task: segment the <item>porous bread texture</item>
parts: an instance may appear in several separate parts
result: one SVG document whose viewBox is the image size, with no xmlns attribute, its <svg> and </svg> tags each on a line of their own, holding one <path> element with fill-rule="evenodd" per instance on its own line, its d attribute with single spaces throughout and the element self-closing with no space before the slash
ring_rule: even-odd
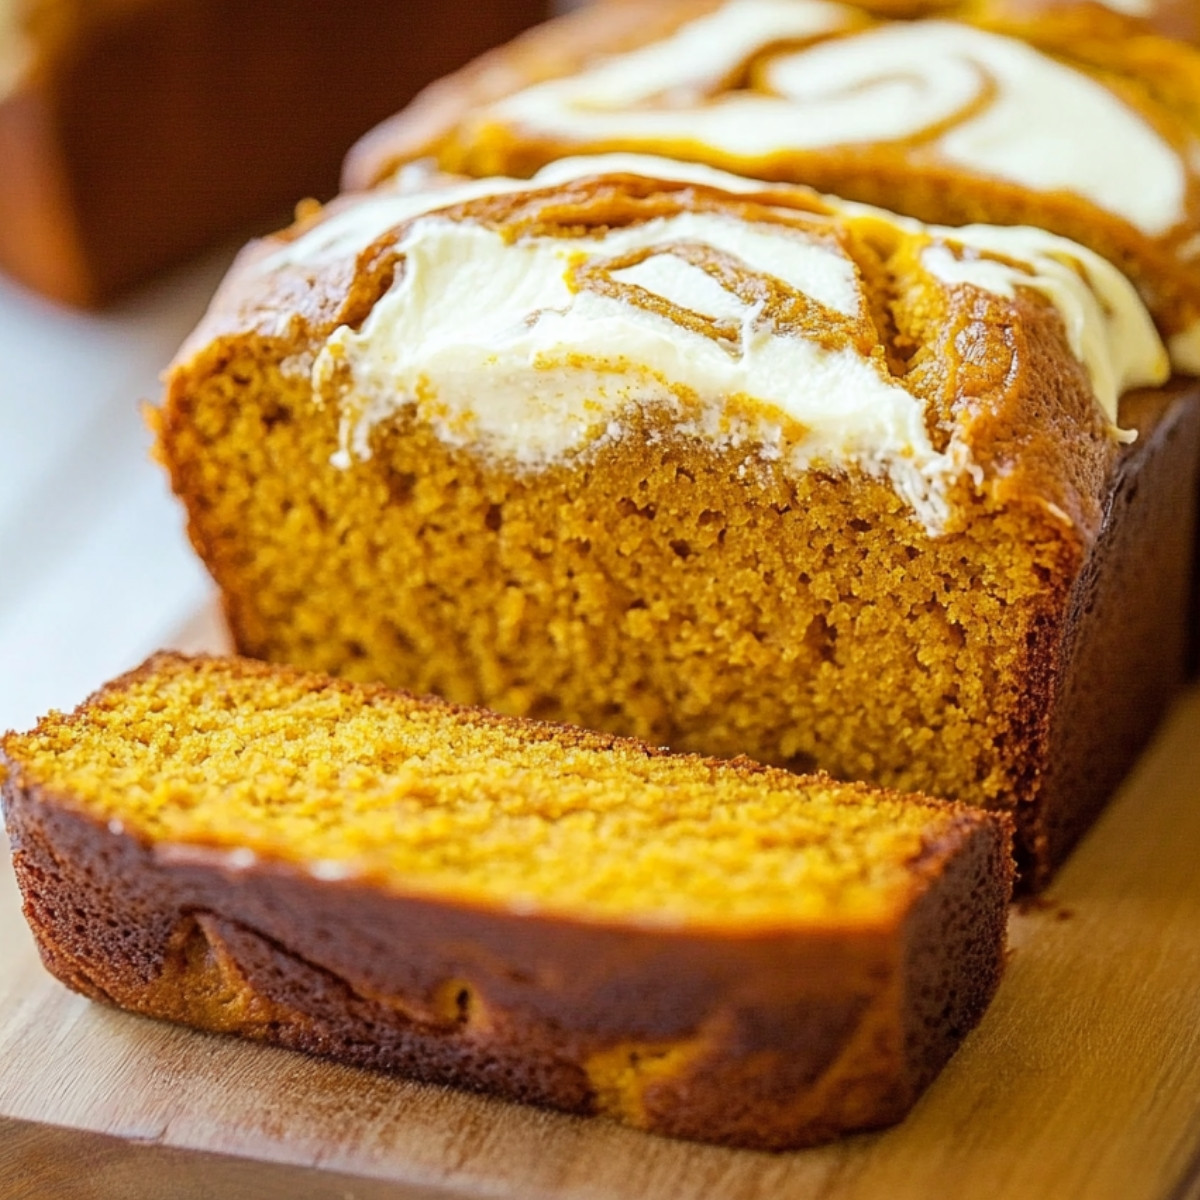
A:
<svg viewBox="0 0 1200 1200">
<path fill-rule="evenodd" d="M 140 1012 L 578 1112 L 601 1112 L 632 1125 L 677 1136 L 780 1149 L 898 1120 L 982 1013 L 1000 975 L 1011 870 L 1008 822 L 966 809 L 758 767 L 667 755 L 640 743 L 509 719 L 253 662 L 160 655 L 64 717 L 53 713 L 30 734 L 5 737 L 4 806 L 26 910 L 48 967 L 78 991 Z"/>
<path fill-rule="evenodd" d="M 307 364 L 335 326 L 359 326 L 399 269 L 389 234 L 357 259 L 258 271 L 251 254 L 174 366 L 160 423 L 160 451 L 188 508 L 192 540 L 220 586 L 233 634 L 241 652 L 364 680 L 375 679 L 518 715 L 570 722 L 708 754 L 737 755 L 1016 812 L 1024 865 L 1047 872 L 1045 771 L 1056 681 L 1067 665 L 1072 590 L 1100 532 L 1118 451 L 1052 304 L 1023 289 L 1011 301 L 973 288 L 939 289 L 917 273 L 903 235 L 890 243 L 872 224 L 870 237 L 846 236 L 864 277 L 879 343 L 903 380 L 925 399 L 934 438 L 964 437 L 980 472 L 957 483 L 948 529 L 932 536 L 884 479 L 833 466 L 796 473 L 755 450 L 682 434 L 651 408 L 622 414 L 623 435 L 532 473 L 446 444 L 406 408 L 373 428 L 370 458 L 337 469 L 339 405 L 314 393 Z M 585 180 L 553 194 L 577 226 L 607 229 L 691 202 L 697 190 L 678 183 Z M 754 203 L 725 196 L 731 213 Z M 494 219 L 504 198 L 483 202 Z M 520 213 L 536 201 L 509 199 Z"/>
<path fill-rule="evenodd" d="M 937 147 L 941 124 L 914 137 L 807 148 L 782 142 L 770 151 L 740 154 L 705 143 L 700 135 L 658 133 L 569 137 L 492 111 L 492 105 L 535 85 L 570 76 L 601 62 L 652 44 L 721 8 L 727 0 L 630 0 L 593 6 L 536 28 L 426 89 L 412 105 L 359 140 L 347 159 L 342 182 L 349 191 L 382 184 L 403 164 L 431 157 L 444 170 L 475 176 L 530 176 L 547 163 L 570 155 L 634 151 L 699 162 L 751 177 L 798 183 L 936 223 L 1028 225 L 1059 233 L 1096 251 L 1132 278 L 1165 334 L 1186 339 L 1178 358 L 1191 373 L 1200 369 L 1200 278 L 1193 266 L 1200 232 L 1200 183 L 1195 146 L 1200 133 L 1200 51 L 1157 31 L 1158 25 L 1091 4 L 1009 0 L 963 0 L 945 5 L 873 2 L 845 4 L 843 24 L 777 45 L 772 38 L 722 75 L 645 100 L 644 107 L 661 112 L 701 110 L 712 101 L 744 89 L 772 94 L 762 74 L 773 52 L 891 26 L 892 18 L 934 18 L 1021 40 L 1102 85 L 1175 149 L 1187 183 L 1181 219 L 1172 229 L 1152 235 L 1066 186 L 1035 188 L 946 159 Z M 987 88 L 967 111 L 989 103 Z M 964 114 L 956 112 L 944 122 L 948 129 Z M 1177 28 L 1167 15 L 1163 30 Z"/>
<path fill-rule="evenodd" d="M 638 742 L 575 728 L 520 720 L 412 695 L 244 661 L 163 654 L 96 694 L 70 716 L 50 715 L 29 735 L 10 734 L 3 745 L 19 777 L 144 841 L 250 852 L 332 877 L 364 881 L 391 892 L 589 920 L 740 930 L 817 923 L 868 923 L 890 918 L 912 898 L 912 866 L 954 830 L 988 823 L 972 810 L 732 760 L 669 754 Z"/>
</svg>

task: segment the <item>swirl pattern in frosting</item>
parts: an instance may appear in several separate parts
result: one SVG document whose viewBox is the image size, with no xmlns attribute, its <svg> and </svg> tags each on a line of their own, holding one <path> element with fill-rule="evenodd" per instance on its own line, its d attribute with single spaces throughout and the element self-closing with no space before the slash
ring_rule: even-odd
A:
<svg viewBox="0 0 1200 1200">
<path fill-rule="evenodd" d="M 370 456 L 374 427 L 407 406 L 444 441 L 534 472 L 623 435 L 623 417 L 631 407 L 653 410 L 681 433 L 724 446 L 745 446 L 798 472 L 815 464 L 885 477 L 928 531 L 945 528 L 955 486 L 974 471 L 969 445 L 955 434 L 933 435 L 929 395 L 891 358 L 881 336 L 858 242 L 903 245 L 914 276 L 937 312 L 967 311 L 954 293 L 1011 298 L 1025 288 L 1057 307 L 1070 349 L 1087 372 L 1104 425 L 1115 440 L 1118 398 L 1127 388 L 1162 382 L 1168 371 L 1165 351 L 1131 284 L 1101 258 L 1063 239 L 1032 229 L 937 229 L 862 206 L 825 201 L 805 189 L 776 187 L 692 165 L 628 156 L 556 162 L 531 183 L 512 180 L 471 181 L 438 193 L 368 196 L 258 263 L 258 271 L 306 270 L 383 245 L 398 257 L 394 281 L 360 324 L 337 327 L 321 348 L 311 369 L 315 391 L 341 412 L 340 467 Z M 580 204 L 604 191 L 626 217 L 579 224 Z M 639 196 L 656 198 L 639 217 Z M 1020 367 L 1006 358 L 999 377 Z"/>
<path fill-rule="evenodd" d="M 732 0 L 716 12 L 682 27 L 672 37 L 569 77 L 525 89 L 494 106 L 492 120 L 589 148 L 614 145 L 653 153 L 698 143 L 723 156 L 751 163 L 785 152 L 901 143 L 976 174 L 997 178 L 1040 192 L 1070 191 L 1151 236 L 1163 235 L 1185 220 L 1188 176 L 1182 154 L 1145 117 L 1105 84 L 1015 39 L 945 20 L 893 23 L 848 33 L 849 14 L 837 28 L 836 6 L 822 4 L 812 10 L 807 43 L 798 32 L 809 3 L 765 4 L 758 0 Z M 844 35 L 815 40 L 821 32 Z"/>
<path fill-rule="evenodd" d="M 630 0 L 622 5 L 594 5 L 541 29 L 450 78 L 360 141 L 347 161 L 346 180 L 355 189 L 391 180 L 404 165 L 428 159 L 447 172 L 474 177 L 530 176 L 560 158 L 613 153 L 647 154 L 706 165 L 755 179 L 800 184 L 941 225 L 989 224 L 1038 227 L 1089 247 L 1131 278 L 1171 348 L 1176 370 L 1200 375 L 1200 52 L 1183 33 L 1170 38 L 1190 0 L 1157 0 L 1149 17 L 1129 16 L 1087 0 L 717 0 Z"/>
</svg>

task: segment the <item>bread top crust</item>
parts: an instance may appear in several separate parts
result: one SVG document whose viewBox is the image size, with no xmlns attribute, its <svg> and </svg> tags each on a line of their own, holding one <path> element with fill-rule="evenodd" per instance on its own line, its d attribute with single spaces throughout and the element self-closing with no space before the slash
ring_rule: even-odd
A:
<svg viewBox="0 0 1200 1200">
<path fill-rule="evenodd" d="M 1135 280 L 1168 338 L 1178 370 L 1200 372 L 1200 275 L 1193 266 L 1200 229 L 1200 176 L 1196 171 L 1200 108 L 1200 53 L 1147 30 L 1146 24 L 1094 4 L 1029 7 L 1018 2 L 959 4 L 923 21 L 894 21 L 826 0 L 693 0 L 649 5 L 630 1 L 596 7 L 531 32 L 427 90 L 410 108 L 362 140 L 347 160 L 345 179 L 351 189 L 378 183 L 408 161 L 431 156 L 447 171 L 528 176 L 547 162 L 572 154 L 633 151 L 702 162 L 757 178 L 793 181 L 944 224 L 981 222 L 1038 226 L 1082 242 L 1116 263 Z"/>
<path fill-rule="evenodd" d="M 1009 818 L 957 805 L 730 760 L 667 753 L 634 740 L 524 720 L 247 660 L 162 654 L 98 691 L 67 717 L 53 712 L 28 734 L 9 733 L 0 742 L 7 769 L 5 791 L 35 805 L 68 809 L 152 848 L 163 862 L 209 864 L 223 871 L 270 870 L 473 909 L 737 937 L 892 927 L 972 837 L 1009 837 Z"/>
<path fill-rule="evenodd" d="M 219 367 L 228 339 L 255 338 L 266 356 L 310 377 L 315 397 L 342 414 L 341 468 L 368 456 L 373 428 L 410 404 L 445 438 L 532 471 L 617 437 L 625 405 L 647 406 L 692 436 L 744 440 L 750 454 L 781 458 L 795 468 L 857 469 L 886 476 L 930 533 L 958 527 L 984 504 L 1026 504 L 1064 537 L 1086 543 L 1099 528 L 1108 478 L 1120 452 L 1116 402 L 1125 389 L 1164 380 L 1166 356 L 1129 284 L 1101 259 L 1038 230 L 930 228 L 797 188 L 760 184 L 666 161 L 604 159 L 556 164 L 536 181 L 473 181 L 416 193 L 383 190 L 342 200 L 245 252 L 168 376 L 168 409 Z"/>
</svg>

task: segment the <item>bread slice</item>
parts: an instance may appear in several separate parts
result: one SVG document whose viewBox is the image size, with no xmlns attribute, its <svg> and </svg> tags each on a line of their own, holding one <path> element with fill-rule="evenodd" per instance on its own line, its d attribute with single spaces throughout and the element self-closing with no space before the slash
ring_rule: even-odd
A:
<svg viewBox="0 0 1200 1200">
<path fill-rule="evenodd" d="M 756 766 L 669 754 L 635 741 L 515 719 L 244 660 L 160 655 L 106 687 L 70 715 L 50 714 L 33 732 L 5 737 L 4 808 L 26 911 L 48 968 L 76 991 L 141 1013 L 579 1113 L 601 1113 L 662 1134 L 747 1146 L 786 1148 L 898 1120 L 980 1017 L 1000 978 L 1012 870 L 1008 820 L 974 810 Z"/>
</svg>

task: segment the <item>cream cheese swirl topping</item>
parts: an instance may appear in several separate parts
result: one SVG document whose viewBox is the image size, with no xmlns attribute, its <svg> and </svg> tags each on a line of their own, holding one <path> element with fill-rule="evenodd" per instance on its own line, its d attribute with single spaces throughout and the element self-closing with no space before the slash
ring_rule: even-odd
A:
<svg viewBox="0 0 1200 1200">
<path fill-rule="evenodd" d="M 950 486 L 974 469 L 967 446 L 955 437 L 943 450 L 930 443 L 924 403 L 862 345 L 872 339 L 858 267 L 821 224 L 752 222 L 731 212 L 687 211 L 589 235 L 512 237 L 472 220 L 439 215 L 438 209 L 479 191 L 478 182 L 423 196 L 377 196 L 315 228 L 279 253 L 295 265 L 362 248 L 400 221 L 409 221 L 397 244 L 404 266 L 360 328 L 335 329 L 311 368 L 315 388 L 340 406 L 342 443 L 334 462 L 343 469 L 370 455 L 371 430 L 408 405 L 446 442 L 502 459 L 520 470 L 542 470 L 586 448 L 623 436 L 630 407 L 650 406 L 681 432 L 783 462 L 797 472 L 813 464 L 856 468 L 887 479 L 931 533 L 946 527 Z M 1115 424 L 1118 397 L 1125 388 L 1166 378 L 1166 353 L 1133 287 L 1105 261 L 1068 241 L 1035 230 L 929 227 L 858 205 L 840 205 L 843 213 L 888 221 L 924 239 L 923 266 L 947 287 L 969 285 L 1009 296 L 1017 286 L 1039 290 L 1060 309 L 1073 349 L 1090 373 L 1099 402 Z M 557 162 L 532 182 L 535 188 L 608 172 L 687 180 L 741 194 L 768 186 L 700 167 L 627 156 Z M 490 181 L 492 191 L 530 189 L 530 182 Z"/>
<path fill-rule="evenodd" d="M 846 146 L 919 144 L 949 164 L 1040 192 L 1067 191 L 1128 222 L 1148 236 L 1160 236 L 1184 221 L 1188 176 L 1182 157 L 1143 116 L 1102 83 L 1020 41 L 949 21 L 896 22 L 848 33 L 853 10 L 814 0 L 770 4 L 762 0 L 733 0 L 647 47 L 601 61 L 575 75 L 529 87 L 493 105 L 483 118 L 585 148 L 620 142 L 630 148 L 687 157 L 713 153 L 752 164 L 778 155 Z"/>
</svg>

